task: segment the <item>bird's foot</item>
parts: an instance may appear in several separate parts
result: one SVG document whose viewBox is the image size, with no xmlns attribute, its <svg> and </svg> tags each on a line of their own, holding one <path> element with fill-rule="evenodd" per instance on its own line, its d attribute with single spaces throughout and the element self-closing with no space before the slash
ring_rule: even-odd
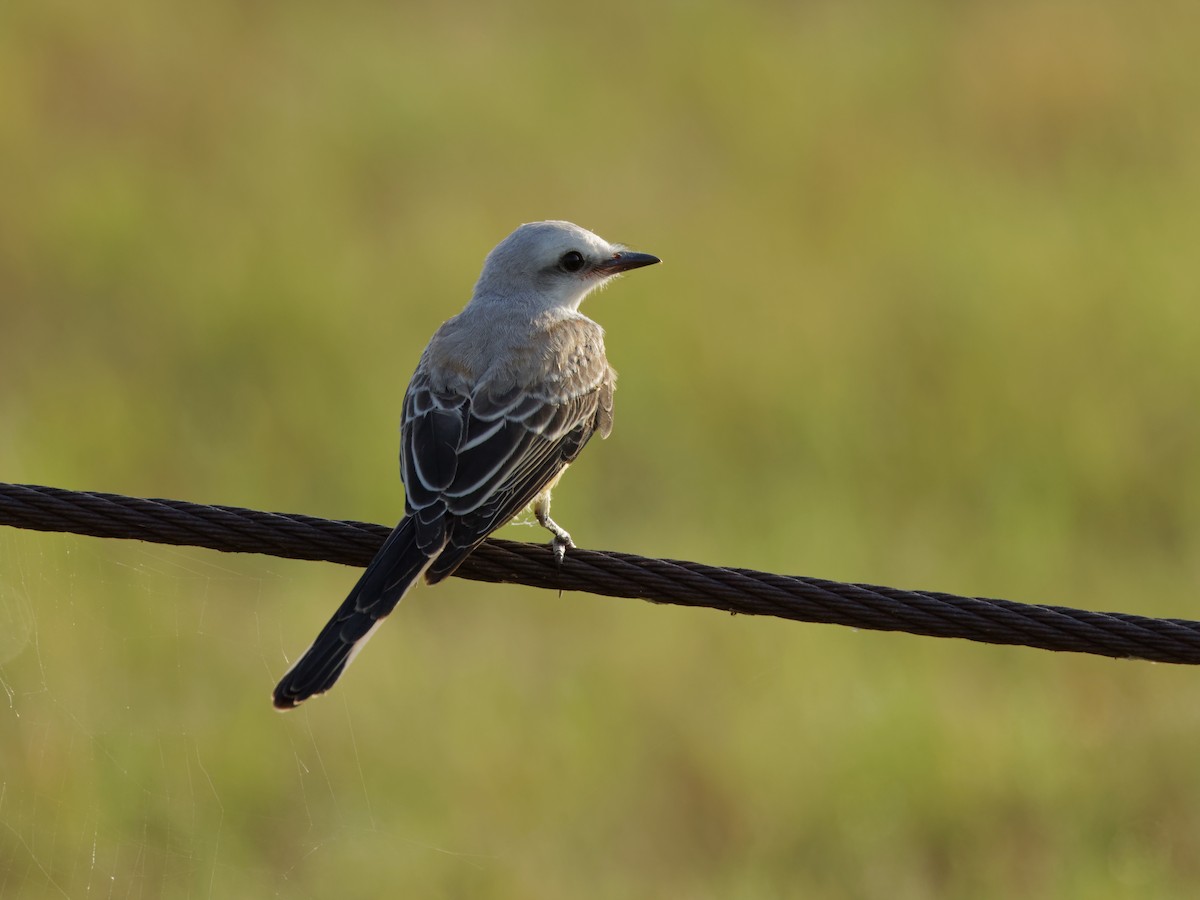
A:
<svg viewBox="0 0 1200 900">
<path fill-rule="evenodd" d="M 548 514 L 538 514 L 539 523 L 553 534 L 550 546 L 554 553 L 557 564 L 562 565 L 567 549 L 574 549 L 575 545 L 569 533 L 550 518 Z"/>
<path fill-rule="evenodd" d="M 551 542 L 551 547 L 555 555 L 557 564 L 561 566 L 565 558 L 565 555 L 568 548 L 572 549 L 576 546 L 567 532 L 560 530 L 554 537 Z"/>
</svg>

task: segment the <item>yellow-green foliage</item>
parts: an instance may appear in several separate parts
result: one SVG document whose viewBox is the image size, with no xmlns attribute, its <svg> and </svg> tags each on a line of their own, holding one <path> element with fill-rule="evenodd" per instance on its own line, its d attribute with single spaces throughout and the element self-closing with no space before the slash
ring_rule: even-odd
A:
<svg viewBox="0 0 1200 900">
<path fill-rule="evenodd" d="M 17 0 L 0 5 L 0 479 L 391 522 L 403 507 L 395 461 L 400 395 L 427 335 L 466 300 L 484 253 L 520 221 L 565 217 L 665 259 L 590 301 L 621 377 L 614 437 L 590 447 L 558 491 L 555 513 L 581 544 L 843 579 L 1200 619 L 1200 278 L 1200 6 L 1179 2 L 944 2 L 387 4 Z M 455 581 L 411 595 L 332 694 L 287 717 L 271 712 L 268 691 L 355 579 L 342 567 L 3 530 L 0 548 L 0 892 L 6 897 L 926 898 L 1194 897 L 1200 873 L 1200 673 L 1186 669 L 806 625 Z M 512 527 L 507 536 L 543 541 L 541 530 Z"/>
</svg>

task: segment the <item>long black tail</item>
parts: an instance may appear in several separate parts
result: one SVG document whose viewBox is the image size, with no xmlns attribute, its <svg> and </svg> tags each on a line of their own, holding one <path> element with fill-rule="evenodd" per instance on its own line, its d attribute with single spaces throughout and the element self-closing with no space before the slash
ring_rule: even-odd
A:
<svg viewBox="0 0 1200 900">
<path fill-rule="evenodd" d="M 284 676 L 276 687 L 273 696 L 274 706 L 281 710 L 291 709 L 309 697 L 329 690 L 381 622 L 395 607 L 434 559 L 417 547 L 415 520 L 407 516 L 395 528 L 342 604 L 308 649 Z"/>
</svg>

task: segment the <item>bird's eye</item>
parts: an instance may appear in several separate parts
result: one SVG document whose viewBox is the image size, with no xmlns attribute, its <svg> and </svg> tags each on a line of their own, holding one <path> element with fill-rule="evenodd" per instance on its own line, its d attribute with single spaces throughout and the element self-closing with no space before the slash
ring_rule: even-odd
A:
<svg viewBox="0 0 1200 900">
<path fill-rule="evenodd" d="M 564 254 L 560 260 L 560 266 L 565 272 L 574 273 L 578 272 L 584 267 L 585 261 L 583 256 L 580 252 L 572 250 Z"/>
</svg>

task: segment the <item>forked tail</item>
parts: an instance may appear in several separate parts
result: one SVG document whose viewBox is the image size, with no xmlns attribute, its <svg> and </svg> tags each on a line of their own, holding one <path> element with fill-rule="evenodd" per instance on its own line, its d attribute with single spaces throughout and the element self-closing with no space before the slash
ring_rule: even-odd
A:
<svg viewBox="0 0 1200 900">
<path fill-rule="evenodd" d="M 308 649 L 283 677 L 275 689 L 273 696 L 274 706 L 281 710 L 291 709 L 309 697 L 329 690 L 385 617 L 391 612 L 437 555 L 428 555 L 417 546 L 415 520 L 407 516 L 396 526 L 345 600 Z"/>
</svg>

